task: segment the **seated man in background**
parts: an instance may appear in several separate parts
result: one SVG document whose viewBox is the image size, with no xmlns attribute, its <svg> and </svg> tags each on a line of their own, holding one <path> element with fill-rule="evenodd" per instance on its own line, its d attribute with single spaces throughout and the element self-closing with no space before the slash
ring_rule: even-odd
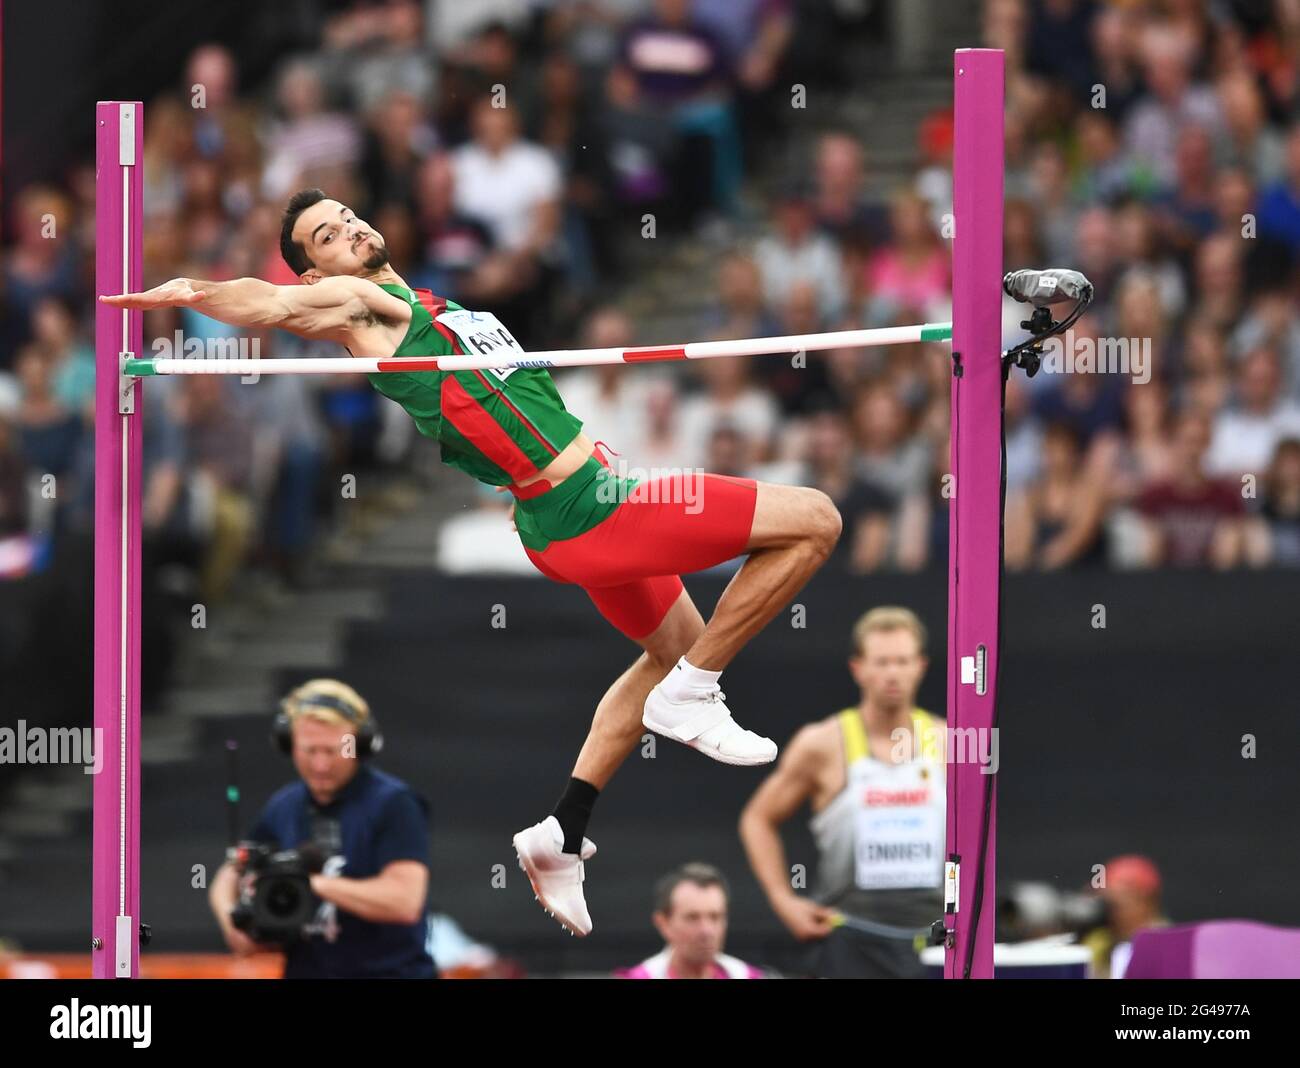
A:
<svg viewBox="0 0 1300 1068">
<path fill-rule="evenodd" d="M 725 879 L 718 869 L 704 863 L 689 863 L 663 877 L 656 886 L 653 922 L 666 943 L 662 951 L 633 967 L 615 971 L 615 977 L 637 979 L 751 979 L 764 977 L 760 969 L 722 952 L 727 927 L 729 892 Z"/>
</svg>

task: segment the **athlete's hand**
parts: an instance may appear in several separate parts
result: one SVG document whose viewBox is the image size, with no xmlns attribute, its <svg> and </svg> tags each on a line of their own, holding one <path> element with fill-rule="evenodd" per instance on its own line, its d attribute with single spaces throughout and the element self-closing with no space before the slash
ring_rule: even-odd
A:
<svg viewBox="0 0 1300 1068">
<path fill-rule="evenodd" d="M 514 521 L 515 504 L 512 498 L 508 513 L 508 517 L 511 523 L 512 530 L 517 532 L 517 527 Z M 503 486 L 494 486 L 495 492 L 507 492 L 508 487 Z"/>
<path fill-rule="evenodd" d="M 792 894 L 775 903 L 774 908 L 778 917 L 796 939 L 806 941 L 824 938 L 832 931 L 837 914 L 835 910 L 804 897 Z"/>
<path fill-rule="evenodd" d="M 194 289 L 189 279 L 183 278 L 176 278 L 144 292 L 118 295 L 103 295 L 99 298 L 101 302 L 123 308 L 143 310 L 162 307 L 185 306 L 195 304 L 207 295 L 204 291 Z"/>
</svg>

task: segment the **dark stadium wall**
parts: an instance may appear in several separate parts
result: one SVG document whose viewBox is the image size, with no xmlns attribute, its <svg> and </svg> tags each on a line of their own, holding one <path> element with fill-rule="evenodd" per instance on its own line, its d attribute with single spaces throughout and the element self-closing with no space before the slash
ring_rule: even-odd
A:
<svg viewBox="0 0 1300 1068">
<path fill-rule="evenodd" d="M 1121 852 L 1146 852 L 1165 874 L 1168 915 L 1176 921 L 1235 916 L 1289 925 L 1300 864 L 1291 785 L 1300 732 L 1293 672 L 1300 580 L 1296 573 L 1109 573 L 1009 576 L 1005 589 L 998 848 L 1000 880 L 1044 880 L 1064 890 L 1087 886 L 1094 866 Z M 591 939 L 572 940 L 535 906 L 510 848 L 510 835 L 549 812 L 563 787 L 599 696 L 638 651 L 604 625 L 582 592 L 536 579 L 450 579 L 433 573 L 375 571 L 388 599 L 384 618 L 353 627 L 334 673 L 366 694 L 390 743 L 378 764 L 415 785 L 433 802 L 432 905 L 456 917 L 470 935 L 540 971 L 610 967 L 640 959 L 656 949 L 649 917 L 652 881 L 676 864 L 699 859 L 720 865 L 732 883 L 731 951 L 781 963 L 792 949 L 755 886 L 736 835 L 736 818 L 764 772 L 718 765 L 662 739 L 631 756 L 598 803 L 590 832 L 601 852 L 588 866 L 587 893 L 595 925 Z M 852 622 L 873 604 L 900 603 L 919 611 L 932 632 L 931 663 L 919 703 L 942 713 L 945 693 L 946 585 L 943 574 L 852 578 L 822 573 L 800 595 L 806 627 L 780 616 L 723 675 L 723 689 L 741 721 L 785 743 L 799 726 L 857 700 L 844 661 Z M 247 715 L 205 722 L 197 763 L 145 765 L 142 916 L 154 927 L 156 952 L 222 949 L 203 894 L 189 885 L 195 862 L 216 868 L 225 844 L 226 738 L 239 740 L 244 827 L 292 770 L 267 744 L 270 709 L 249 709 Z M 50 885 L 38 904 L 1 891 L 9 936 L 30 949 L 80 949 L 89 919 L 89 816 L 80 835 L 32 850 Z M 788 863 L 816 867 L 804 812 L 786 828 Z M 687 586 L 706 615 L 725 584 L 725 577 L 689 576 Z M 321 669 L 282 673 L 284 691 Z M 1247 734 L 1255 739 L 1255 758 L 1242 758 Z"/>
<path fill-rule="evenodd" d="M 1146 852 L 1165 872 L 1168 912 L 1176 920 L 1239 916 L 1280 923 L 1291 922 L 1290 886 L 1300 873 L 1287 780 L 1300 735 L 1292 673 L 1300 577 L 1290 573 L 1096 573 L 1008 577 L 1005 590 L 999 796 L 1000 878 L 1045 880 L 1064 890 L 1085 887 L 1096 865 L 1121 852 Z M 736 817 L 763 772 L 721 767 L 660 739 L 653 760 L 634 752 L 602 798 L 590 832 L 602 851 L 589 867 L 588 893 L 598 939 L 563 944 L 531 904 L 526 885 L 489 889 L 494 863 L 515 874 L 509 836 L 549 810 L 565 781 L 598 697 L 637 651 L 606 628 L 580 591 L 527 580 L 461 580 L 411 575 L 391 585 L 392 614 L 352 635 L 345 674 L 382 711 L 393 746 L 389 766 L 427 791 L 435 807 L 435 899 L 482 939 L 527 950 L 537 966 L 603 965 L 652 946 L 648 898 L 654 877 L 676 864 L 697 858 L 720 864 L 733 882 L 732 948 L 778 945 L 782 938 L 751 878 L 736 836 Z M 744 722 L 784 743 L 799 726 L 857 700 L 844 664 L 852 622 L 873 604 L 900 603 L 918 610 L 932 631 L 931 663 L 919 703 L 941 713 L 945 702 L 946 584 L 943 574 L 847 578 L 822 574 L 800 596 L 806 627 L 779 616 L 722 677 L 729 703 Z M 786 835 L 790 863 L 814 864 L 802 815 Z M 725 583 L 696 575 L 687 583 L 706 616 Z M 492 628 L 494 605 L 504 606 L 506 627 Z M 1257 740 L 1254 759 L 1241 756 L 1247 734 Z"/>
</svg>

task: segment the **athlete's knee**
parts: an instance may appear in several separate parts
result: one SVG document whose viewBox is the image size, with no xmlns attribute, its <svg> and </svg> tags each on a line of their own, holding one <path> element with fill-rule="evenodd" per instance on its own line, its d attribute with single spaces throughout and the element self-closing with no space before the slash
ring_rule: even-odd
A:
<svg viewBox="0 0 1300 1068">
<path fill-rule="evenodd" d="M 830 555 L 838 541 L 842 531 L 842 518 L 835 504 L 825 492 L 815 489 L 808 489 L 807 525 L 807 540 L 824 557 Z"/>
<path fill-rule="evenodd" d="M 657 641 L 645 644 L 641 659 L 660 676 L 665 676 L 672 670 L 678 659 L 686 654 L 694 643 L 695 638 L 683 633 L 674 632 L 672 635 L 660 636 Z"/>
<path fill-rule="evenodd" d="M 697 611 L 670 612 L 661 626 L 653 633 L 641 641 L 644 651 L 643 655 L 649 663 L 664 674 L 670 671 L 679 658 L 687 653 L 704 630 L 704 624 Z"/>
<path fill-rule="evenodd" d="M 671 650 L 663 646 L 659 646 L 652 649 L 647 647 L 641 656 L 642 663 L 660 677 L 667 676 L 680 655 L 684 655 L 684 651 L 673 655 Z"/>
</svg>

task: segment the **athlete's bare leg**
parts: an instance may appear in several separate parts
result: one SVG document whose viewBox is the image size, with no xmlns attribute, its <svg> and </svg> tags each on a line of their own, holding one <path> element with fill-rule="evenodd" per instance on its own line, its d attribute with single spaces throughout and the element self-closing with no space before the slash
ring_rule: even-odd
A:
<svg viewBox="0 0 1300 1068">
<path fill-rule="evenodd" d="M 646 652 L 613 684 L 599 703 L 590 729 L 572 775 L 601 791 L 643 735 L 642 711 L 647 695 L 703 630 L 703 619 L 684 589 L 654 632 L 640 642 Z M 584 862 L 596 854 L 595 844 L 585 837 L 574 853 L 561 850 L 567 832 L 555 814 L 515 835 L 513 842 L 520 863 L 542 907 L 575 935 L 584 936 L 593 929 L 583 890 Z"/>
<path fill-rule="evenodd" d="M 671 669 L 680 656 L 685 654 L 705 628 L 703 618 L 684 589 L 657 629 L 639 642 L 645 651 L 612 685 L 598 704 L 591 727 L 572 774 L 602 790 L 645 733 L 642 718 L 643 707 L 650 691 Z"/>
<path fill-rule="evenodd" d="M 747 546 L 748 558 L 725 589 L 707 625 L 685 654 L 688 663 L 703 670 L 720 671 L 795 595 L 832 552 L 841 532 L 841 517 L 828 495 L 816 489 L 758 482 L 754 517 Z"/>
<path fill-rule="evenodd" d="M 707 627 L 684 589 L 655 632 L 640 642 L 646 652 L 616 680 L 601 700 L 572 776 L 602 790 L 642 736 L 651 696 L 681 656 L 687 655 L 692 666 L 717 671 L 790 599 L 831 552 L 840 532 L 840 517 L 829 497 L 819 491 L 759 483 L 746 563 L 729 584 Z M 569 854 L 561 850 L 566 832 L 554 815 L 516 835 L 513 844 L 541 905 L 574 934 L 585 935 L 593 928 L 583 892 L 584 861 L 595 854 L 595 844 L 584 837 L 581 848 Z M 692 730 L 673 724 L 653 726 L 658 733 L 666 733 L 726 763 L 751 764 L 770 762 L 775 756 L 776 744 L 739 727 L 726 713 L 725 721 Z M 726 710 L 714 703 L 708 713 Z"/>
</svg>

